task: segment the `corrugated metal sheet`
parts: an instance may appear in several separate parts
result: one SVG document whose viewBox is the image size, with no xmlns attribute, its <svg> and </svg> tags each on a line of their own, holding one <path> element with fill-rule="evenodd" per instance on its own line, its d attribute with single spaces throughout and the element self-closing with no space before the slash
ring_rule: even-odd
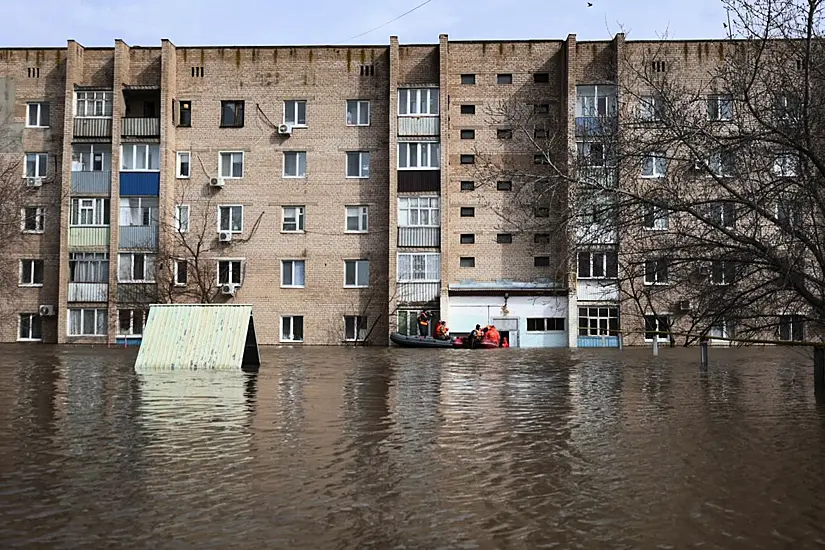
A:
<svg viewBox="0 0 825 550">
<path fill-rule="evenodd" d="M 121 135 L 126 136 L 147 137 L 160 136 L 160 125 L 159 118 L 122 118 Z"/>
<path fill-rule="evenodd" d="M 398 116 L 398 136 L 438 136 L 440 133 L 440 117 L 436 116 L 420 117 Z"/>
<path fill-rule="evenodd" d="M 158 226 L 120 226 L 118 239 L 119 241 L 119 248 L 124 249 L 133 249 L 156 250 L 158 246 Z"/>
<path fill-rule="evenodd" d="M 440 227 L 398 227 L 398 247 L 440 247 Z"/>
<path fill-rule="evenodd" d="M 108 283 L 69 283 L 68 288 L 68 302 L 104 302 L 108 301 Z"/>
<path fill-rule="evenodd" d="M 111 190 L 111 172 L 107 171 L 88 172 L 72 171 L 71 176 L 71 194 L 78 194 L 93 195 L 100 194 L 109 195 Z"/>
<path fill-rule="evenodd" d="M 69 227 L 69 246 L 73 248 L 94 247 L 109 247 L 110 227 Z"/>
<path fill-rule="evenodd" d="M 619 297 L 619 290 L 617 281 L 601 280 L 577 279 L 577 293 L 579 301 L 618 301 Z"/>
<path fill-rule="evenodd" d="M 618 336 L 578 336 L 577 342 L 578 348 L 618 348 Z"/>
<path fill-rule="evenodd" d="M 159 172 L 120 172 L 120 196 L 159 196 Z"/>
<path fill-rule="evenodd" d="M 421 303 L 439 300 L 440 296 L 440 288 L 441 286 L 439 282 L 409 283 L 399 282 L 397 285 L 397 300 L 402 303 Z"/>
<path fill-rule="evenodd" d="M 254 347 L 255 366 L 260 364 L 254 332 L 254 326 L 251 322 L 252 305 L 223 305 L 201 304 L 195 305 L 173 304 L 151 306 L 140 349 L 135 365 L 136 371 L 156 369 L 239 369 L 252 354 L 245 358 L 245 349 Z M 252 342 L 248 341 L 249 328 Z"/>
<path fill-rule="evenodd" d="M 112 122 L 111 118 L 74 118 L 73 135 L 76 137 L 111 137 L 112 133 Z"/>
<path fill-rule="evenodd" d="M 398 180 L 397 187 L 398 192 L 435 192 L 439 193 L 441 188 L 441 170 L 397 170 L 397 177 Z"/>
</svg>

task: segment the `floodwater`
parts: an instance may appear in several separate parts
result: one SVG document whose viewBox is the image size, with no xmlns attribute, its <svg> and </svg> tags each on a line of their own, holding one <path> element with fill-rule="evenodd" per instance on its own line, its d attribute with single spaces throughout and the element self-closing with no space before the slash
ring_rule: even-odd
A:
<svg viewBox="0 0 825 550">
<path fill-rule="evenodd" d="M 825 409 L 815 403 L 810 355 L 784 350 L 711 350 L 711 367 L 701 372 L 698 349 L 663 349 L 657 359 L 647 350 L 419 350 L 330 348 L 264 349 L 261 373 L 164 371 L 138 375 L 133 372 L 134 350 L 74 347 L 0 346 L 0 546 L 35 548 L 633 548 L 812 548 L 825 546 Z"/>
</svg>

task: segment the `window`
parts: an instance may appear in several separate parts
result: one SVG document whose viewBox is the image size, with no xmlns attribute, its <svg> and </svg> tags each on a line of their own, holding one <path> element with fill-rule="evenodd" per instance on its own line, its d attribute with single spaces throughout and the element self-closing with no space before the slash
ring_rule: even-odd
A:
<svg viewBox="0 0 825 550">
<path fill-rule="evenodd" d="M 281 334 L 280 341 L 285 342 L 303 342 L 303 329 L 304 321 L 303 316 L 281 316 Z"/>
<path fill-rule="evenodd" d="M 460 132 L 460 138 L 470 140 L 475 139 L 475 130 L 471 129 L 462 129 Z"/>
<path fill-rule="evenodd" d="M 668 283 L 668 260 L 660 258 L 659 259 L 645 260 L 645 270 L 644 285 L 660 285 Z"/>
<path fill-rule="evenodd" d="M 473 234 L 461 234 L 460 237 L 460 244 L 474 244 L 475 242 L 475 235 Z"/>
<path fill-rule="evenodd" d="M 148 310 L 134 309 L 126 309 L 124 310 L 118 310 L 118 325 L 117 336 L 142 336 L 148 314 Z"/>
<path fill-rule="evenodd" d="M 80 118 L 97 117 L 111 117 L 113 105 L 113 92 L 109 91 L 86 91 L 84 92 L 76 92 L 75 116 Z"/>
<path fill-rule="evenodd" d="M 25 233 L 44 233 L 44 225 L 45 209 L 42 207 L 24 207 L 21 211 L 21 230 Z"/>
<path fill-rule="evenodd" d="M 296 127 L 306 127 L 307 123 L 306 100 L 288 100 L 284 102 L 284 123 Z"/>
<path fill-rule="evenodd" d="M 356 152 L 347 152 L 346 178 L 368 178 L 370 174 L 370 153 L 365 151 L 360 151 Z"/>
<path fill-rule="evenodd" d="M 288 151 L 284 153 L 284 161 L 283 178 L 302 178 L 306 177 L 306 167 L 307 163 L 306 156 L 306 152 L 302 151 Z"/>
<path fill-rule="evenodd" d="M 43 178 L 47 175 L 48 163 L 48 153 L 25 153 L 25 177 L 30 178 Z"/>
<path fill-rule="evenodd" d="M 191 174 L 191 165 L 190 160 L 191 154 L 187 151 L 179 151 L 176 155 L 176 178 L 182 179 L 189 178 Z"/>
<path fill-rule="evenodd" d="M 107 327 L 108 323 L 107 316 L 107 309 L 69 309 L 68 322 L 68 336 L 105 336 L 107 333 Z"/>
<path fill-rule="evenodd" d="M 616 116 L 617 112 L 617 91 L 616 86 L 608 85 L 584 85 L 576 87 L 576 117 L 609 117 Z"/>
<path fill-rule="evenodd" d="M 120 253 L 118 256 L 118 282 L 155 282 L 155 256 L 152 254 L 136 253 Z"/>
<path fill-rule="evenodd" d="M 440 142 L 398 142 L 398 169 L 440 169 Z"/>
<path fill-rule="evenodd" d="M 180 233 L 185 233 L 189 231 L 190 209 L 190 205 L 175 205 L 174 221 L 174 229 Z"/>
<path fill-rule="evenodd" d="M 714 260 L 711 264 L 711 283 L 714 285 L 728 285 L 733 283 L 735 276 L 735 263 L 729 261 L 719 260 Z"/>
<path fill-rule="evenodd" d="M 125 144 L 121 146 L 121 171 L 159 171 L 160 155 L 158 145 L 146 144 Z"/>
<path fill-rule="evenodd" d="M 660 114 L 660 99 L 652 95 L 647 96 L 643 96 L 640 98 L 639 111 L 639 119 L 646 122 L 657 121 L 661 119 Z"/>
<path fill-rule="evenodd" d="M 513 235 L 510 233 L 500 233 L 496 235 L 496 242 L 499 244 L 511 244 L 513 241 Z"/>
<path fill-rule="evenodd" d="M 550 164 L 549 158 L 548 157 L 546 153 L 537 153 L 535 154 L 534 155 L 534 164 L 540 165 L 545 164 Z"/>
<path fill-rule="evenodd" d="M 303 288 L 305 285 L 305 260 L 281 260 L 281 287 L 288 287 Z"/>
<path fill-rule="evenodd" d="M 512 129 L 497 129 L 497 138 L 500 139 L 512 139 L 513 137 L 513 133 Z"/>
<path fill-rule="evenodd" d="M 173 264 L 174 268 L 174 286 L 186 286 L 188 282 L 188 264 L 187 260 L 183 259 L 176 259 Z"/>
<path fill-rule="evenodd" d="M 242 281 L 242 260 L 218 260 L 217 265 L 218 285 L 231 284 L 235 284 L 240 285 Z"/>
<path fill-rule="evenodd" d="M 97 253 L 69 252 L 69 282 L 88 283 L 108 283 L 109 279 L 109 253 Z"/>
<path fill-rule="evenodd" d="M 655 337 L 660 341 L 667 341 L 669 338 L 669 317 L 666 315 L 644 315 L 645 327 L 645 341 L 652 341 Z"/>
<path fill-rule="evenodd" d="M 346 123 L 349 126 L 370 126 L 370 101 L 366 100 L 347 100 Z"/>
<path fill-rule="evenodd" d="M 733 110 L 733 102 L 732 95 L 722 94 L 720 95 L 712 95 L 707 98 L 707 107 L 708 119 L 712 121 L 728 121 L 732 120 Z"/>
<path fill-rule="evenodd" d="M 400 334 L 411 336 L 417 336 L 419 333 L 417 318 L 420 310 L 399 309 L 396 313 L 396 317 L 397 329 Z M 440 312 L 437 310 L 430 310 L 432 319 L 440 319 Z M 429 323 L 428 332 L 431 336 L 434 331 L 434 323 Z"/>
<path fill-rule="evenodd" d="M 460 210 L 460 216 L 463 217 L 474 217 L 475 215 L 475 208 L 473 207 L 461 207 Z"/>
<path fill-rule="evenodd" d="M 464 114 L 471 115 L 475 114 L 475 105 L 471 104 L 460 105 L 460 114 Z"/>
<path fill-rule="evenodd" d="M 344 287 L 365 287 L 369 286 L 369 260 L 344 260 L 345 268 Z"/>
<path fill-rule="evenodd" d="M 733 321 L 724 319 L 717 322 L 713 325 L 709 327 L 708 336 L 712 338 L 727 339 L 735 337 L 735 326 Z"/>
<path fill-rule="evenodd" d="M 460 184 L 460 190 L 463 191 L 474 191 L 475 187 L 474 182 L 472 181 L 461 181 Z"/>
<path fill-rule="evenodd" d="M 369 206 L 345 206 L 345 232 L 351 232 L 364 233 L 368 231 L 369 225 Z"/>
<path fill-rule="evenodd" d="M 460 155 L 460 163 L 463 164 L 474 164 L 475 162 L 475 156 L 471 154 L 464 154 Z"/>
<path fill-rule="evenodd" d="M 242 178 L 244 173 L 244 152 L 219 152 L 219 173 L 221 178 L 232 179 Z"/>
<path fill-rule="evenodd" d="M 655 230 L 667 230 L 669 225 L 668 216 L 668 210 L 666 206 L 655 204 L 645 204 L 644 225 L 644 229 Z"/>
<path fill-rule="evenodd" d="M 49 113 L 50 107 L 49 103 L 43 102 L 39 102 L 35 103 L 27 103 L 26 126 L 30 128 L 45 128 L 49 127 Z"/>
<path fill-rule="evenodd" d="M 797 175 L 798 170 L 799 160 L 796 155 L 789 153 L 784 153 L 777 156 L 774 162 L 773 171 L 776 176 L 781 177 L 792 177 Z"/>
<path fill-rule="evenodd" d="M 158 198 L 154 197 L 124 197 L 119 199 L 119 226 L 158 226 Z"/>
<path fill-rule="evenodd" d="M 19 324 L 18 341 L 40 341 L 42 338 L 42 319 L 39 314 L 33 313 L 21 313 L 19 316 Z"/>
<path fill-rule="evenodd" d="M 183 127 L 191 127 L 191 117 L 192 113 L 191 108 L 191 101 L 178 101 L 179 111 L 178 126 Z"/>
<path fill-rule="evenodd" d="M 305 232 L 305 206 L 284 206 L 282 209 L 282 232 Z"/>
<path fill-rule="evenodd" d="M 398 115 L 412 115 L 435 116 L 439 114 L 439 88 L 424 88 L 422 89 L 399 89 Z"/>
<path fill-rule="evenodd" d="M 777 218 L 780 225 L 785 226 L 789 226 L 792 228 L 798 228 L 802 225 L 803 219 L 803 212 L 799 203 L 788 199 L 782 199 L 777 202 Z"/>
<path fill-rule="evenodd" d="M 344 316 L 344 335 L 346 341 L 361 341 L 366 338 L 368 329 L 366 316 Z"/>
<path fill-rule="evenodd" d="M 84 199 L 72 199 L 71 204 L 70 226 L 108 226 L 110 223 L 110 206 L 109 199 L 99 198 L 86 198 Z"/>
<path fill-rule="evenodd" d="M 534 138 L 537 139 L 546 139 L 549 137 L 549 133 L 547 129 L 542 127 L 536 127 L 534 130 Z"/>
<path fill-rule="evenodd" d="M 537 256 L 535 257 L 534 258 L 534 267 L 549 267 L 550 265 L 550 257 L 548 256 Z"/>
<path fill-rule="evenodd" d="M 512 74 L 503 73 L 497 75 L 497 79 L 496 80 L 497 84 L 502 85 L 512 84 L 513 83 L 513 79 Z"/>
<path fill-rule="evenodd" d="M 72 171 L 93 172 L 111 171 L 111 149 L 110 145 L 94 144 L 74 144 L 72 147 Z"/>
<path fill-rule="evenodd" d="M 498 191 L 512 191 L 512 182 L 510 181 L 497 181 L 496 187 Z"/>
<path fill-rule="evenodd" d="M 464 85 L 472 85 L 476 84 L 476 78 L 475 74 L 461 74 L 461 84 Z"/>
<path fill-rule="evenodd" d="M 651 152 L 646 155 L 643 160 L 642 163 L 641 175 L 644 177 L 659 178 L 666 176 L 668 163 L 668 160 L 664 152 Z"/>
<path fill-rule="evenodd" d="M 550 235 L 547 233 L 535 233 L 534 236 L 533 240 L 534 244 L 549 244 L 550 240 Z"/>
<path fill-rule="evenodd" d="M 730 151 L 718 151 L 711 154 L 707 162 L 708 168 L 713 175 L 717 177 L 729 177 L 733 176 L 735 167 L 734 162 L 734 154 Z"/>
<path fill-rule="evenodd" d="M 579 163 L 583 166 L 590 167 L 602 167 L 609 163 L 607 163 L 605 147 L 603 143 L 591 142 L 577 142 L 577 151 Z"/>
<path fill-rule="evenodd" d="M 534 73 L 533 75 L 533 79 L 534 83 L 549 83 L 549 73 L 544 72 L 540 72 L 538 73 Z"/>
<path fill-rule="evenodd" d="M 464 268 L 474 268 L 475 266 L 475 258 L 473 257 L 460 257 L 459 267 Z"/>
<path fill-rule="evenodd" d="M 779 339 L 783 341 L 803 341 L 805 332 L 805 321 L 804 316 L 798 315 L 781 315 L 779 318 Z"/>
<path fill-rule="evenodd" d="M 527 332 L 565 331 L 565 318 L 527 318 Z"/>
<path fill-rule="evenodd" d="M 548 218 L 549 216 L 549 208 L 547 207 L 535 207 L 534 210 L 534 214 L 536 218 Z"/>
<path fill-rule="evenodd" d="M 545 103 L 541 104 L 534 104 L 533 109 L 534 113 L 540 115 L 546 115 L 550 113 L 550 105 Z"/>
<path fill-rule="evenodd" d="M 232 233 L 242 233 L 243 229 L 243 205 L 228 205 L 226 206 L 218 206 L 218 231 L 221 232 L 228 231 Z"/>
<path fill-rule="evenodd" d="M 618 331 L 618 308 L 614 307 L 581 307 L 579 310 L 579 336 L 605 336 L 616 335 Z"/>
<path fill-rule="evenodd" d="M 244 127 L 244 101 L 221 101 L 221 114 L 220 127 Z"/>
<path fill-rule="evenodd" d="M 44 264 L 43 260 L 35 259 L 22 259 L 20 262 L 20 273 L 19 286 L 43 286 Z"/>
<path fill-rule="evenodd" d="M 720 201 L 710 204 L 710 216 L 711 222 L 718 225 L 723 228 L 729 229 L 735 227 L 735 203 L 728 201 Z"/>
<path fill-rule="evenodd" d="M 577 258 L 578 262 L 578 277 L 581 279 L 614 279 L 618 277 L 618 255 L 616 251 L 603 250 L 605 251 L 580 251 Z"/>
<path fill-rule="evenodd" d="M 397 282 L 436 282 L 440 281 L 441 270 L 440 263 L 440 254 L 436 253 L 399 253 L 397 257 Z"/>
</svg>

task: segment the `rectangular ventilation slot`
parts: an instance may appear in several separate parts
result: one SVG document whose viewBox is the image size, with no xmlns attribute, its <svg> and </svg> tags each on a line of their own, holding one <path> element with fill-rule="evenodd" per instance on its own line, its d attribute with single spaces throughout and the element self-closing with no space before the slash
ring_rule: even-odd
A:
<svg viewBox="0 0 825 550">
<path fill-rule="evenodd" d="M 40 68 L 38 67 L 29 67 L 27 70 L 28 77 L 31 78 L 39 78 L 40 76 Z"/>
<path fill-rule="evenodd" d="M 204 77 L 204 72 L 205 74 L 204 67 L 202 66 L 194 66 L 192 67 L 191 68 L 191 73 L 192 77 L 200 77 L 200 78 Z"/>
</svg>

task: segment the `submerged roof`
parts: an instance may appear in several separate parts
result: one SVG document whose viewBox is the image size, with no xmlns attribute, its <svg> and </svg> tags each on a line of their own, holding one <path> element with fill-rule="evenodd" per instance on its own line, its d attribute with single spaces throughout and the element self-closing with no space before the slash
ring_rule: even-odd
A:
<svg viewBox="0 0 825 550">
<path fill-rule="evenodd" d="M 135 370 L 160 369 L 239 369 L 243 367 L 258 367 L 260 362 L 251 305 L 197 304 L 160 304 L 151 306 L 135 366 Z"/>
</svg>

